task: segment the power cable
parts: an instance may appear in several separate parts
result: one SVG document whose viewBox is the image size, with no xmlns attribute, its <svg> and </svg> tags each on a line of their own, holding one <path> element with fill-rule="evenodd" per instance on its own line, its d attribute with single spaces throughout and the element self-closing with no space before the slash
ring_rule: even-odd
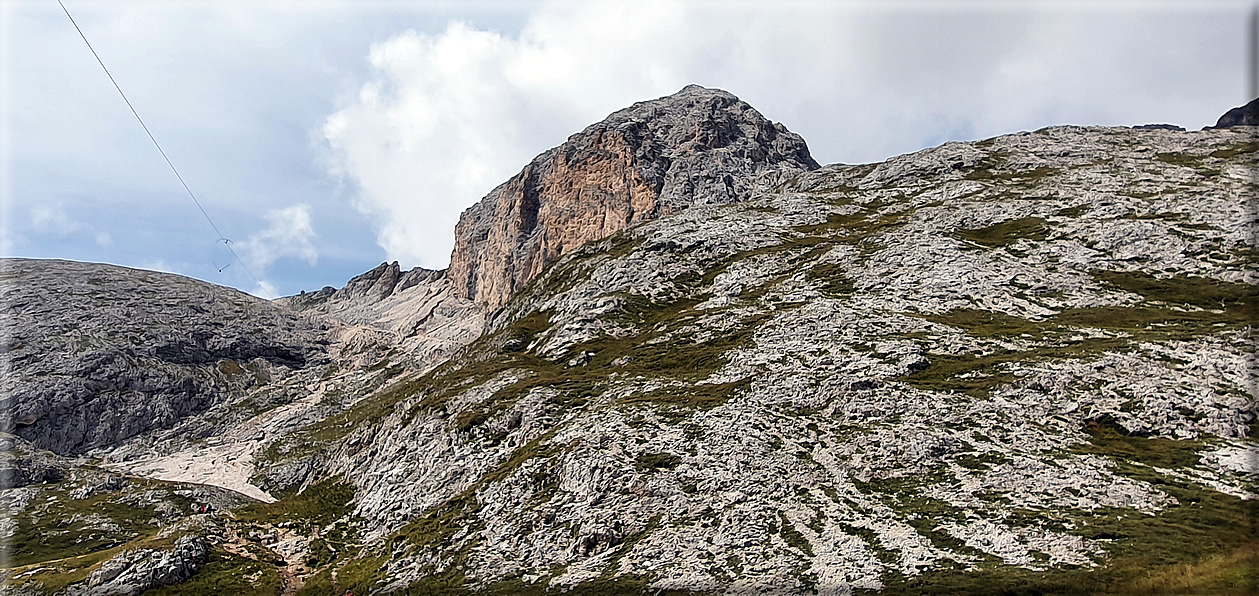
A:
<svg viewBox="0 0 1259 596">
<path fill-rule="evenodd" d="M 201 213 L 236 261 L 241 267 L 261 289 L 262 283 L 252 273 L 240 258 L 231 245 L 231 241 L 224 236 L 192 191 L 140 116 L 85 35 L 61 0 L 57 0 L 66 15 L 110 80 L 113 85 L 144 130 Z"/>
</svg>

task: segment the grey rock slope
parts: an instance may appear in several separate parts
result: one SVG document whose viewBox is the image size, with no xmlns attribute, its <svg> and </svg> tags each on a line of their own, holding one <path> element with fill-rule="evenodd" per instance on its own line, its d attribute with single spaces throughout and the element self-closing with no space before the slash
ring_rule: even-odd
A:
<svg viewBox="0 0 1259 596">
<path fill-rule="evenodd" d="M 245 507 L 251 500 L 227 490 L 193 484 L 170 483 L 112 473 L 84 463 L 80 458 L 67 458 L 39 449 L 18 437 L 0 432 L 0 465 L 38 463 L 47 472 L 39 478 L 25 477 L 26 482 L 0 490 L 0 542 L 6 547 L 0 560 L 0 594 L 69 594 L 101 596 L 144 593 L 148 590 L 186 582 L 209 562 L 235 567 L 241 574 L 239 581 L 209 580 L 207 586 L 219 585 L 208 593 L 248 593 L 248 574 L 267 582 L 260 572 L 273 566 L 232 554 L 237 542 L 217 512 Z M 195 585 L 183 585 L 192 592 L 198 589 Z"/>
<path fill-rule="evenodd" d="M 1240 555 L 1256 492 L 1254 315 L 1256 294 L 1254 191 L 1256 151 L 1248 128 L 1193 132 L 1153 129 L 1056 127 L 971 143 L 951 143 L 877 164 L 829 166 L 798 175 L 735 205 L 692 208 L 586 245 L 548 268 L 489 318 L 488 333 L 425 375 L 403 375 L 333 419 L 313 424 L 273 443 L 258 463 L 262 471 L 318 461 L 301 483 L 340 482 L 353 491 L 353 512 L 341 520 L 362 529 L 361 551 L 328 564 L 326 571 L 357 569 L 334 585 L 364 591 L 616 589 L 630 593 L 651 589 L 736 593 L 837 593 L 961 586 L 969 593 L 1016 585 L 1070 592 L 1136 588 L 1154 580 L 1149 566 Z"/>
<path fill-rule="evenodd" d="M 361 362 L 376 362 L 385 353 L 393 353 L 397 361 L 414 370 L 423 371 L 444 361 L 451 353 L 476 339 L 484 330 L 486 306 L 457 297 L 451 292 L 445 270 L 435 271 L 417 268 L 403 273 L 396 262 L 382 264 L 374 269 L 352 279 L 341 289 L 326 287 L 319 291 L 278 299 L 277 303 L 301 312 L 326 318 L 347 327 L 340 331 L 340 352 L 344 355 L 359 354 Z"/>
<path fill-rule="evenodd" d="M 448 275 L 454 296 L 498 307 L 554 260 L 587 242 L 602 239 L 628 226 L 699 205 L 723 204 L 742 200 L 766 180 L 817 167 L 801 137 L 768 120 L 749 105 L 725 91 L 691 85 L 671 96 L 635 104 L 570 137 L 565 143 L 538 156 L 519 173 L 462 214 L 455 230 L 455 243 Z"/>
<path fill-rule="evenodd" d="M 805 151 L 765 169 L 721 152 L 738 133 L 702 133 L 724 115 L 669 130 L 704 140 L 687 172 L 739 165 L 738 193 L 667 209 L 552 245 L 518 227 L 528 169 L 477 229 L 505 255 L 548 255 L 489 289 L 464 292 L 476 258 L 459 275 L 383 265 L 346 285 L 267 304 L 178 278 L 98 266 L 7 262 L 6 281 L 37 279 L 40 290 L 8 282 L 5 297 L 25 329 L 7 344 L 19 387 L 71 387 L 89 357 L 80 344 L 162 373 L 129 392 L 106 390 L 12 419 L 14 432 L 49 445 L 70 434 L 38 425 L 100 400 L 146 414 L 137 393 L 167 404 L 187 403 L 173 383 L 198 383 L 207 408 L 119 442 L 115 424 L 83 435 L 108 472 L 8 437 L 0 504 L 11 512 L 0 532 L 18 545 L 1 593 L 81 592 L 112 583 L 153 586 L 194 571 L 186 591 L 338 594 L 763 593 L 1171 593 L 1246 589 L 1259 484 L 1254 326 L 1257 296 L 1254 126 L 1207 130 L 1056 127 L 969 143 L 951 143 L 874 164 L 813 167 Z M 580 159 L 535 199 L 604 215 L 639 196 L 668 205 L 670 192 L 639 194 L 643 162 L 615 149 L 584 138 L 609 159 Z M 620 113 L 641 141 L 670 135 L 646 102 Z M 751 110 L 722 92 L 690 87 L 679 94 L 716 114 Z M 221 484 L 275 503 L 242 506 L 239 494 L 136 477 Z M 185 327 L 217 332 L 195 346 L 177 341 Z M 115 318 L 83 324 L 70 315 L 94 308 Z M 123 331 L 137 312 L 146 334 L 133 343 Z M 60 389 L 27 398 L 25 403 L 63 403 Z M 766 129 L 734 120 L 743 137 L 772 134 Z M 775 128 L 787 148 L 805 149 L 798 137 Z M 211 502 L 231 515 L 202 514 L 194 505 Z M 608 192 L 611 178 L 634 183 Z"/>
<path fill-rule="evenodd" d="M 244 293 L 179 276 L 107 265 L 47 260 L 6 259 L 0 262 L 0 303 L 5 307 L 2 324 L 6 331 L 3 348 L 9 368 L 0 384 L 0 430 L 11 432 L 42 448 L 61 454 L 77 454 L 113 446 L 145 432 L 171 427 L 186 416 L 201 412 L 256 383 L 264 368 L 299 369 L 326 360 L 326 335 L 321 325 Z"/>
</svg>

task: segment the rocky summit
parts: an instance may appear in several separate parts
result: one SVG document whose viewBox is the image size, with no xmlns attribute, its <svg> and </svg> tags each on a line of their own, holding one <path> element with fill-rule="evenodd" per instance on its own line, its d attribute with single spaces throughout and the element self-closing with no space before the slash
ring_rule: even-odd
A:
<svg viewBox="0 0 1259 596">
<path fill-rule="evenodd" d="M 749 197 L 758 185 L 817 167 L 801 137 L 762 117 L 755 109 L 727 92 L 692 85 L 671 96 L 638 104 L 609 116 L 534 159 L 525 169 L 463 213 L 455 229 L 455 245 L 449 270 L 455 296 L 499 307 L 550 264 L 587 242 L 603 239 L 631 225 L 672 214 L 691 206 L 733 203 Z"/>
<path fill-rule="evenodd" d="M 269 302 L 178 276 L 61 261 L 4 260 L 7 433 L 1 465 L 5 594 L 999 594 L 1249 594 L 1256 588 L 1259 461 L 1255 345 L 1257 129 L 1244 122 L 1192 132 L 1172 125 L 1050 128 L 945 145 L 871 164 L 817 166 L 802 139 L 724 91 L 694 87 L 617 112 L 538 157 L 461 217 L 450 269 L 437 272 L 385 263 L 345 284 Z"/>
</svg>

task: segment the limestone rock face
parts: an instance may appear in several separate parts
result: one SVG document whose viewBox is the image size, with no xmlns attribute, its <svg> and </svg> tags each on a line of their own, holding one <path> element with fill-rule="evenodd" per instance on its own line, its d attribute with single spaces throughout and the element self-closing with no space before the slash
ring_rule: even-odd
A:
<svg viewBox="0 0 1259 596">
<path fill-rule="evenodd" d="M 538 156 L 519 173 L 463 213 L 455 230 L 455 245 L 448 274 L 453 295 L 497 308 L 550 263 L 584 243 L 605 238 L 633 224 L 671 214 L 692 206 L 732 203 L 749 197 L 763 176 L 775 172 L 798 172 L 818 168 L 803 139 L 779 124 L 772 123 L 747 104 L 727 92 L 692 85 L 671 96 L 632 105 L 570 137 L 565 143 Z"/>
<path fill-rule="evenodd" d="M 225 400 L 233 388 L 242 388 L 267 375 L 263 368 L 298 369 L 322 360 L 327 341 L 320 326 L 270 303 L 237 291 L 174 275 L 108 265 L 47 260 L 6 259 L 1 262 L 0 304 L 4 304 L 3 325 L 9 331 L 2 344 L 10 368 L 0 381 L 0 428 L 57 454 L 76 454 L 114 445 L 141 433 L 174 425 L 178 420 Z"/>
</svg>

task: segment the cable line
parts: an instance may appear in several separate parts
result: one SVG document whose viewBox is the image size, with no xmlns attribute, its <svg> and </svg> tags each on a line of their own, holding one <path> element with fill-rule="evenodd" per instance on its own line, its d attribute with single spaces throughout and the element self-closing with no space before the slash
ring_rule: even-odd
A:
<svg viewBox="0 0 1259 596">
<path fill-rule="evenodd" d="M 235 260 L 261 289 L 262 284 L 252 273 L 240 258 L 231 246 L 231 241 L 224 236 L 192 191 L 142 119 L 83 32 L 61 0 L 57 0 L 66 15 L 110 80 L 113 85 L 179 181 L 187 193 L 221 241 L 223 241 Z M 223 267 L 220 272 L 227 267 Z"/>
</svg>

